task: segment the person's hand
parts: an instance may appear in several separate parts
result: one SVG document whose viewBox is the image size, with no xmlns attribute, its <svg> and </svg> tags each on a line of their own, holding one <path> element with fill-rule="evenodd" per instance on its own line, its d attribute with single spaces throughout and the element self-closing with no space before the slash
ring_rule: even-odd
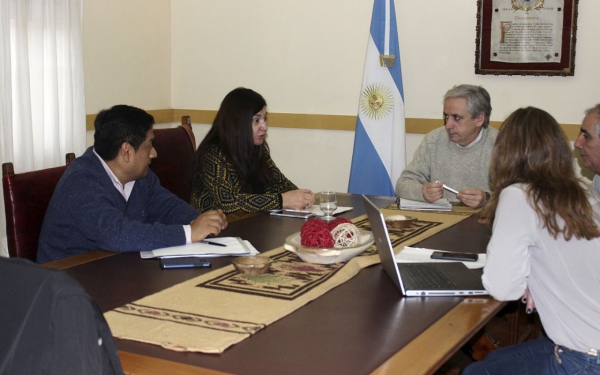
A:
<svg viewBox="0 0 600 375">
<path fill-rule="evenodd" d="M 197 242 L 203 240 L 210 235 L 217 235 L 227 227 L 227 222 L 226 217 L 221 209 L 217 210 L 213 210 L 205 212 L 196 218 L 191 224 L 191 232 L 192 242 Z"/>
<path fill-rule="evenodd" d="M 526 304 L 526 314 L 530 314 L 536 310 L 535 305 L 535 303 L 530 292 L 528 288 L 527 288 L 521 300 L 522 303 Z"/>
<path fill-rule="evenodd" d="M 436 182 L 430 182 L 422 185 L 422 190 L 423 196 L 426 202 L 431 203 L 443 197 L 443 183 L 435 181 Z"/>
<path fill-rule="evenodd" d="M 486 196 L 485 192 L 479 189 L 475 188 L 466 189 L 460 190 L 458 194 L 456 195 L 458 199 L 468 207 L 476 208 L 484 206 L 486 202 Z"/>
<path fill-rule="evenodd" d="M 282 200 L 283 208 L 300 210 L 303 209 L 307 209 L 311 208 L 314 202 L 314 194 L 311 190 L 307 189 L 298 189 L 282 193 Z"/>
</svg>

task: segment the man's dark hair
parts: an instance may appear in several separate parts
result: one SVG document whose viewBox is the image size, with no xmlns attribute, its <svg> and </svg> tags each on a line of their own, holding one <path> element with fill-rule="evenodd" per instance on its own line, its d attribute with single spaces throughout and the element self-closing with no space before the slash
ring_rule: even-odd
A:
<svg viewBox="0 0 600 375">
<path fill-rule="evenodd" d="M 130 143 L 136 151 L 145 140 L 148 132 L 152 127 L 154 123 L 154 117 L 143 110 L 132 106 L 124 105 L 116 105 L 109 109 L 102 110 L 97 116 L 94 123 L 95 128 L 94 139 L 94 149 L 103 160 L 109 161 L 114 159 L 118 154 L 121 145 L 125 142 Z"/>
</svg>

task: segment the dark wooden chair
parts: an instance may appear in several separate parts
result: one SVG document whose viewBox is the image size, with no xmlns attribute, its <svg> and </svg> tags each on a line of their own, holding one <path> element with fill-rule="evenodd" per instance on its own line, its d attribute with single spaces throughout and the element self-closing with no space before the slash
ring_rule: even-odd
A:
<svg viewBox="0 0 600 375">
<path fill-rule="evenodd" d="M 194 154 L 196 150 L 196 144 L 195 137 L 192 130 L 190 116 L 182 116 L 182 124 L 175 128 L 154 129 L 154 147 L 157 153 L 157 157 L 151 161 L 150 167 L 160 180 L 161 185 L 185 201 L 189 203 L 191 195 L 191 189 L 190 176 Z"/>
<path fill-rule="evenodd" d="M 75 153 L 68 153 L 66 157 L 66 166 L 62 166 L 23 173 L 15 174 L 13 163 L 2 163 L 2 175 L 6 220 L 7 240 L 9 255 L 11 257 L 25 258 L 35 262 L 40 232 L 47 207 L 57 184 L 67 167 L 75 158 Z"/>
</svg>

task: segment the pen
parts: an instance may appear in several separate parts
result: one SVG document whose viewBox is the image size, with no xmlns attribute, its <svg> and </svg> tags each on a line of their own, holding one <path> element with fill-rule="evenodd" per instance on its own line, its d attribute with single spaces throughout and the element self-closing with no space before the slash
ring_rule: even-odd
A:
<svg viewBox="0 0 600 375">
<path fill-rule="evenodd" d="M 225 247 L 228 245 L 220 243 L 209 241 L 203 240 L 199 242 L 204 243 L 210 245 Z"/>
<path fill-rule="evenodd" d="M 458 194 L 458 191 L 452 188 L 451 188 L 445 184 L 442 185 L 443 189 L 444 189 L 451 192 L 455 194 Z M 435 181 L 436 183 L 440 183 L 440 181 Z"/>
</svg>

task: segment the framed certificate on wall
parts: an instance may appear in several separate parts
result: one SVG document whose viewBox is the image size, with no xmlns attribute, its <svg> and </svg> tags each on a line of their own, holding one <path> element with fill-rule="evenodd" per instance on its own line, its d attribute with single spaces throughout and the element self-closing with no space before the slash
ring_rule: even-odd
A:
<svg viewBox="0 0 600 375">
<path fill-rule="evenodd" d="M 477 5 L 476 54 L 475 73 L 484 75 L 488 74 L 499 75 L 574 76 L 575 62 L 576 28 L 578 0 L 478 0 Z"/>
</svg>

